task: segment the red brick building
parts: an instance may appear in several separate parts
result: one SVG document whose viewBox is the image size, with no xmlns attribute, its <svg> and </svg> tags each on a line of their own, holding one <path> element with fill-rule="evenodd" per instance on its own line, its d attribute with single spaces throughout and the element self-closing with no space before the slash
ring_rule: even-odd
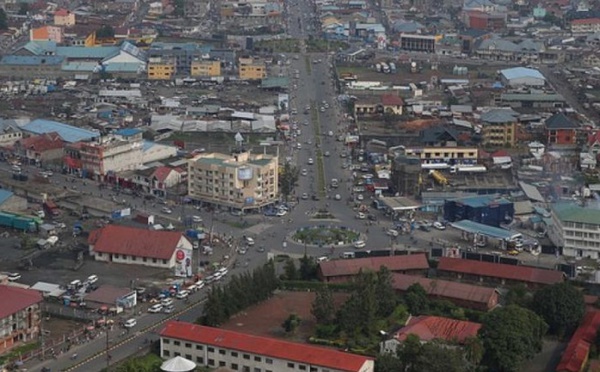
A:
<svg viewBox="0 0 600 372">
<path fill-rule="evenodd" d="M 576 145 L 577 132 L 580 126 L 575 123 L 572 120 L 562 113 L 557 113 L 545 121 L 544 130 L 547 143 L 549 146 L 558 145 Z"/>
<path fill-rule="evenodd" d="M 395 273 L 399 273 L 421 275 L 425 274 L 429 268 L 427 257 L 425 253 L 418 253 L 407 255 L 395 256 L 373 257 L 353 259 L 344 259 L 322 262 L 319 264 L 318 273 L 320 280 L 328 282 L 345 282 L 349 281 L 361 271 L 377 271 L 383 266 Z"/>
</svg>

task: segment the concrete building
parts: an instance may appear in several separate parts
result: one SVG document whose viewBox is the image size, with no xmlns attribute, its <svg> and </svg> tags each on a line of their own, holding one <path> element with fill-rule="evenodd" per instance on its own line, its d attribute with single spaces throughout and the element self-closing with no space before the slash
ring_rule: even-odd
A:
<svg viewBox="0 0 600 372">
<path fill-rule="evenodd" d="M 135 129 L 123 129 L 113 134 L 99 138 L 95 141 L 81 143 L 79 150 L 81 165 L 81 169 L 90 176 L 104 176 L 110 173 L 118 173 L 118 172 L 138 169 L 143 163 L 143 144 L 142 131 Z"/>
<path fill-rule="evenodd" d="M 149 80 L 170 80 L 174 77 L 177 72 L 176 67 L 176 62 L 175 57 L 171 56 L 161 56 L 159 57 L 152 57 L 148 59 L 147 71 L 147 75 Z"/>
<path fill-rule="evenodd" d="M 414 156 L 419 158 L 423 164 L 436 163 L 459 164 L 476 164 L 478 159 L 478 149 L 475 147 L 413 147 L 411 148 L 406 148 L 405 152 L 407 156 Z"/>
<path fill-rule="evenodd" d="M 483 144 L 489 146 L 509 146 L 514 147 L 516 142 L 517 119 L 513 110 L 493 109 L 481 115 Z"/>
<path fill-rule="evenodd" d="M 91 231 L 88 239 L 90 256 L 94 257 L 95 261 L 111 262 L 123 264 L 130 264 L 162 268 L 174 268 L 187 258 L 191 258 L 193 245 L 181 232 L 148 230 L 116 225 L 108 225 L 102 228 Z"/>
<path fill-rule="evenodd" d="M 22 138 L 23 133 L 19 125 L 20 120 L 10 119 L 0 119 L 0 147 L 10 146 L 14 144 L 18 140 Z M 26 119 L 25 123 L 29 121 Z"/>
<path fill-rule="evenodd" d="M 30 41 L 52 41 L 58 44 L 63 42 L 63 31 L 62 27 L 48 25 L 44 26 L 30 29 Z"/>
<path fill-rule="evenodd" d="M 203 54 L 209 50 L 204 50 L 195 43 L 173 43 L 153 42 L 147 53 L 149 58 L 154 58 L 166 56 L 173 57 L 175 58 L 175 69 L 178 74 L 185 75 L 191 75 L 191 64 L 193 60 L 201 59 Z"/>
<path fill-rule="evenodd" d="M 40 304 L 43 299 L 42 294 L 35 290 L 4 285 L 0 285 L 0 297 L 4 303 L 0 307 L 0 355 L 19 345 L 37 341 L 39 337 L 41 328 L 41 313 Z"/>
<path fill-rule="evenodd" d="M 200 59 L 198 60 L 194 60 L 191 64 L 191 77 L 214 77 L 221 76 L 221 62 L 216 60 L 204 60 Z"/>
<path fill-rule="evenodd" d="M 65 9 L 60 9 L 55 11 L 54 16 L 54 25 L 57 26 L 67 26 L 65 27 L 74 26 L 76 23 L 76 17 L 74 13 L 69 10 Z"/>
<path fill-rule="evenodd" d="M 290 372 L 295 371 L 318 372 L 374 372 L 374 361 L 369 357 L 338 351 L 333 349 L 250 335 L 242 333 L 177 321 L 169 321 L 160 333 L 160 357 L 167 359 L 177 356 L 181 356 L 204 367 L 215 368 L 229 368 L 233 371 Z"/>
<path fill-rule="evenodd" d="M 267 77 L 267 73 L 266 66 L 264 60 L 255 59 L 251 57 L 240 57 L 238 69 L 239 69 L 239 78 L 242 80 L 259 80 Z"/>
<path fill-rule="evenodd" d="M 576 146 L 577 133 L 580 127 L 563 113 L 558 113 L 545 120 L 544 125 L 544 135 L 546 139 L 546 143 L 550 146 Z"/>
<path fill-rule="evenodd" d="M 454 199 L 446 201 L 444 205 L 444 218 L 448 221 L 453 222 L 457 221 L 468 220 L 490 226 L 500 227 L 500 224 L 508 222 L 514 215 L 514 204 L 508 200 L 497 196 L 489 195 L 483 195 L 479 196 Z"/>
<path fill-rule="evenodd" d="M 578 257 L 589 257 L 593 259 L 600 259 L 600 210 L 596 207 L 583 207 L 574 203 L 566 202 L 561 203 L 556 203 L 551 205 L 551 223 L 547 223 L 547 233 L 549 238 L 558 249 L 562 249 L 562 254 L 567 256 Z"/>
<path fill-rule="evenodd" d="M 436 53 L 436 43 L 444 37 L 441 35 L 431 35 L 409 34 L 404 34 L 404 33 L 400 35 L 400 48 L 404 50 L 425 52 L 432 53 Z"/>
<path fill-rule="evenodd" d="M 63 149 L 64 145 L 62 138 L 55 132 L 43 134 L 23 138 L 15 142 L 13 146 L 13 154 L 19 156 L 25 161 L 32 165 L 41 165 L 61 161 L 64 155 Z"/>
<path fill-rule="evenodd" d="M 398 155 L 393 159 L 392 166 L 391 180 L 398 193 L 401 195 L 406 196 L 418 195 L 421 187 L 421 175 L 422 167 L 420 158 L 415 156 L 410 156 L 402 154 L 403 155 Z"/>
<path fill-rule="evenodd" d="M 575 19 L 571 21 L 571 32 L 577 35 L 588 34 L 592 34 L 600 31 L 600 18 L 585 18 L 583 19 Z"/>
<path fill-rule="evenodd" d="M 263 207 L 271 204 L 278 200 L 278 158 L 274 156 L 243 152 L 230 155 L 215 153 L 201 154 L 188 161 L 188 196 L 193 199 L 217 205 L 243 210 Z"/>
<path fill-rule="evenodd" d="M 398 115 L 402 115 L 403 111 L 404 102 L 402 98 L 396 95 L 390 94 L 384 94 L 377 96 L 362 96 L 355 102 L 354 111 L 355 116 L 365 116 L 389 114 Z"/>
</svg>

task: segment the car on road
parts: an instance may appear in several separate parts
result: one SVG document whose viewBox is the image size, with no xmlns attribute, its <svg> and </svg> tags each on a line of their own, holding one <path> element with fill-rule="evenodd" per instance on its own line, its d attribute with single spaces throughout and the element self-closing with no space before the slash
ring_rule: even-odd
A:
<svg viewBox="0 0 600 372">
<path fill-rule="evenodd" d="M 426 232 L 430 232 L 430 231 L 429 227 L 428 227 L 424 225 L 420 225 L 419 228 L 419 230 Z"/>
<path fill-rule="evenodd" d="M 161 301 L 162 306 L 166 306 L 173 305 L 173 303 L 174 303 L 172 298 L 166 298 L 162 300 Z"/>
<path fill-rule="evenodd" d="M 308 164 L 311 165 L 315 164 L 314 163 L 314 160 L 311 158 L 308 159 Z"/>
<path fill-rule="evenodd" d="M 433 227 L 437 229 L 438 230 L 445 230 L 446 228 L 446 226 L 440 222 L 437 221 L 433 223 Z"/>
<path fill-rule="evenodd" d="M 287 211 L 283 209 L 281 209 L 277 211 L 276 216 L 278 217 L 282 217 L 287 215 Z"/>
<path fill-rule="evenodd" d="M 339 201 L 340 199 L 341 201 L 341 195 L 339 194 L 335 194 L 334 199 Z"/>
<path fill-rule="evenodd" d="M 163 313 L 169 314 L 173 312 L 175 309 L 174 305 L 169 305 L 171 306 L 167 306 L 163 308 Z"/>
<path fill-rule="evenodd" d="M 515 249 L 508 251 L 508 255 L 515 256 L 519 255 L 519 251 Z"/>
<path fill-rule="evenodd" d="M 367 217 L 366 216 L 364 213 L 360 212 L 356 215 L 357 220 L 358 219 L 363 220 Z"/>
<path fill-rule="evenodd" d="M 399 234 L 397 230 L 393 229 L 389 229 L 387 232 L 387 236 L 388 235 L 392 237 L 397 237 Z"/>
<path fill-rule="evenodd" d="M 181 290 L 176 294 L 176 298 L 179 299 L 185 299 L 189 296 L 190 292 L 186 290 Z"/>
<path fill-rule="evenodd" d="M 364 196 L 362 194 L 358 194 L 357 196 L 357 200 L 360 201 L 364 200 Z"/>
<path fill-rule="evenodd" d="M 263 246 L 261 246 L 257 248 L 257 251 L 263 253 L 261 252 L 265 252 L 265 247 Z"/>
<path fill-rule="evenodd" d="M 163 305 L 159 303 L 157 303 L 148 308 L 148 312 L 151 313 L 160 313 L 163 309 Z"/>
<path fill-rule="evenodd" d="M 308 195 L 307 193 L 303 193 L 301 196 L 301 197 L 303 200 L 307 200 L 308 199 Z"/>
<path fill-rule="evenodd" d="M 329 157 L 330 156 L 330 152 L 329 151 L 325 151 L 324 155 L 325 157 Z"/>
<path fill-rule="evenodd" d="M 8 280 L 8 281 L 13 282 L 18 280 L 22 277 L 20 273 L 6 273 Z"/>
<path fill-rule="evenodd" d="M 308 172 L 307 169 L 302 169 L 301 174 L 303 176 L 307 176 Z"/>
<path fill-rule="evenodd" d="M 172 210 L 167 207 L 163 207 L 162 210 L 162 212 L 168 214 L 172 214 Z"/>
<path fill-rule="evenodd" d="M 124 322 L 123 326 L 126 328 L 132 328 L 136 326 L 137 324 L 137 323 L 136 319 L 132 318 Z"/>
<path fill-rule="evenodd" d="M 95 274 L 88 276 L 88 278 L 86 279 L 86 283 L 90 285 L 95 284 L 99 279 L 100 278 L 96 275 Z"/>
<path fill-rule="evenodd" d="M 366 244 L 363 240 L 358 240 L 353 243 L 354 248 L 359 249 L 363 248 L 367 245 Z"/>
<path fill-rule="evenodd" d="M 193 216 L 192 218 L 193 222 L 203 222 L 203 220 L 201 216 Z"/>
<path fill-rule="evenodd" d="M 377 216 L 372 214 L 368 214 L 367 219 L 371 221 L 377 221 Z"/>
<path fill-rule="evenodd" d="M 319 201 L 320 199 L 318 195 L 315 194 L 311 196 L 311 199 L 314 201 Z"/>
<path fill-rule="evenodd" d="M 252 237 L 246 236 L 244 237 L 245 243 L 249 246 L 253 246 L 255 243 L 254 239 Z"/>
<path fill-rule="evenodd" d="M 264 215 L 268 217 L 272 217 L 277 216 L 277 210 L 273 209 L 267 209 L 266 211 L 265 209 Z"/>
</svg>

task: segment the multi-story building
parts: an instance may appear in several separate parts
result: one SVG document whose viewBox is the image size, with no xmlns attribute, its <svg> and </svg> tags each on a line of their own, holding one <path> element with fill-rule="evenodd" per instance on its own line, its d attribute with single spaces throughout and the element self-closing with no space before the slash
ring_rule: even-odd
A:
<svg viewBox="0 0 600 372">
<path fill-rule="evenodd" d="M 13 146 L 13 153 L 19 156 L 30 164 L 35 165 L 44 165 L 47 163 L 62 160 L 63 156 L 63 148 L 64 146 L 62 138 L 55 132 L 47 133 L 20 139 Z"/>
<path fill-rule="evenodd" d="M 239 78 L 242 80 L 259 80 L 265 78 L 267 75 L 265 61 L 256 59 L 249 57 L 239 57 Z"/>
<path fill-rule="evenodd" d="M 221 76 L 221 62 L 216 60 L 207 60 L 200 59 L 192 61 L 191 66 L 191 77 L 214 77 Z"/>
<path fill-rule="evenodd" d="M 169 321 L 160 334 L 160 349 L 161 357 L 168 358 L 179 356 L 194 362 L 201 366 L 212 368 L 228 368 L 233 371 L 256 372 L 288 372 L 295 371 L 318 372 L 374 372 L 374 361 L 368 357 L 343 352 L 328 348 L 296 343 L 270 338 L 262 337 L 216 328 L 203 326 L 177 321 Z"/>
<path fill-rule="evenodd" d="M 59 44 L 63 42 L 63 31 L 62 27 L 48 25 L 36 28 L 30 29 L 30 41 L 53 41 Z"/>
<path fill-rule="evenodd" d="M 478 149 L 474 147 L 421 147 L 415 148 L 405 148 L 406 155 L 411 156 L 415 156 L 421 159 L 422 164 L 436 163 L 459 164 L 475 164 L 478 159 Z"/>
<path fill-rule="evenodd" d="M 512 110 L 496 109 L 483 113 L 481 116 L 483 144 L 489 146 L 514 146 L 516 141 L 517 120 Z"/>
<path fill-rule="evenodd" d="M 81 143 L 79 147 L 79 156 L 82 170 L 89 176 L 104 176 L 110 173 L 115 173 L 123 171 L 139 169 L 143 162 L 143 145 L 142 132 L 134 129 L 123 129 L 115 134 L 102 137 L 95 141 Z"/>
<path fill-rule="evenodd" d="M 165 56 L 169 56 L 175 58 L 175 70 L 178 74 L 185 75 L 190 75 L 191 63 L 195 60 L 202 58 L 203 54 L 208 53 L 208 50 L 204 50 L 195 43 L 170 43 L 154 42 L 147 52 L 148 58 L 156 58 Z"/>
<path fill-rule="evenodd" d="M 401 195 L 405 196 L 418 195 L 421 187 L 421 177 L 422 167 L 420 158 L 415 156 L 408 156 L 404 154 L 399 154 L 393 159 L 391 176 L 392 182 L 396 189 Z"/>
<path fill-rule="evenodd" d="M 409 34 L 404 34 L 404 33 L 400 35 L 400 48 L 404 50 L 413 51 L 419 51 L 424 52 L 435 53 L 436 49 L 436 43 L 440 41 L 444 37 L 441 35 L 431 35 Z"/>
<path fill-rule="evenodd" d="M 70 26 L 74 26 L 76 22 L 75 14 L 72 12 L 66 9 L 60 9 L 54 12 L 54 25 L 59 26 L 64 26 L 68 27 Z"/>
<path fill-rule="evenodd" d="M 544 127 L 544 133 L 548 145 L 553 146 L 572 146 L 576 145 L 577 133 L 580 127 L 563 113 L 558 113 L 545 120 Z"/>
<path fill-rule="evenodd" d="M 261 154 L 257 155 L 246 152 L 241 152 L 230 155 L 215 153 L 201 154 L 188 161 L 188 193 L 190 198 L 204 202 L 243 210 L 262 207 L 274 203 L 278 197 L 278 157 Z"/>
<path fill-rule="evenodd" d="M 593 259 L 600 259 L 600 210 L 595 207 L 587 207 L 578 205 L 574 203 L 556 203 L 551 206 L 551 219 L 552 223 L 548 225 L 547 232 L 548 236 L 553 243 L 558 249 L 562 249 L 562 253 L 567 256 L 580 257 L 589 257 Z"/>
<path fill-rule="evenodd" d="M 176 61 L 175 57 L 171 56 L 162 56 L 158 57 L 152 57 L 148 59 L 148 63 L 147 68 L 148 79 L 153 80 L 170 80 L 174 77 L 177 72 L 176 67 Z"/>
<path fill-rule="evenodd" d="M 584 19 L 576 19 L 571 21 L 571 30 L 573 34 L 592 34 L 600 32 L 600 18 L 588 18 Z"/>
<path fill-rule="evenodd" d="M 35 290 L 4 285 L 0 285 L 0 297 L 4 303 L 0 307 L 0 354 L 1 354 L 22 343 L 37 341 L 40 334 L 41 316 L 40 304 L 43 299 L 41 293 Z"/>
</svg>

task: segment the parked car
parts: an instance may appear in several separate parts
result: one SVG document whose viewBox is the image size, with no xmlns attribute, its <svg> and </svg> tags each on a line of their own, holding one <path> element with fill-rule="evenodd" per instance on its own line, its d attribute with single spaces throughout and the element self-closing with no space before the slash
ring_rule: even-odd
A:
<svg viewBox="0 0 600 372">
<path fill-rule="evenodd" d="M 172 303 L 174 303 L 172 298 L 164 298 L 166 299 L 162 299 L 161 302 L 162 306 L 169 306 L 174 304 Z"/>
<path fill-rule="evenodd" d="M 253 246 L 255 243 L 254 239 L 251 237 L 245 236 L 244 241 L 245 239 L 245 243 L 249 246 Z"/>
<path fill-rule="evenodd" d="M 13 273 L 7 273 L 8 280 L 12 282 L 19 280 L 22 277 L 20 273 L 16 273 L 17 272 Z"/>
<path fill-rule="evenodd" d="M 126 328 L 132 328 L 136 326 L 137 324 L 137 323 L 136 319 L 132 318 L 124 322 L 123 326 Z"/>
<path fill-rule="evenodd" d="M 188 297 L 190 293 L 189 291 L 185 290 L 181 290 L 176 294 L 176 298 L 179 299 L 184 299 Z"/>
<path fill-rule="evenodd" d="M 172 210 L 167 207 L 163 207 L 162 210 L 163 213 L 168 214 L 172 214 Z"/>
<path fill-rule="evenodd" d="M 168 306 L 167 306 L 163 308 L 163 313 L 169 314 L 173 312 L 175 309 L 176 308 L 172 305 Z"/>
<path fill-rule="evenodd" d="M 359 241 L 355 241 L 353 245 L 354 245 L 354 248 L 358 249 L 363 248 L 367 245 L 366 244 L 363 240 L 357 240 Z"/>
<path fill-rule="evenodd" d="M 367 217 L 366 216 L 364 213 L 360 212 L 356 215 L 357 220 L 358 219 L 363 220 Z"/>
<path fill-rule="evenodd" d="M 157 303 L 148 308 L 148 312 L 151 313 L 158 313 L 162 311 L 163 309 L 163 305 L 159 303 Z"/>
<path fill-rule="evenodd" d="M 193 216 L 192 218 L 193 222 L 203 222 L 203 221 L 202 217 L 198 216 Z"/>
<path fill-rule="evenodd" d="M 440 222 L 437 221 L 433 223 L 433 227 L 439 230 L 445 230 L 446 228 L 446 226 Z"/>
<path fill-rule="evenodd" d="M 399 234 L 397 230 L 393 229 L 389 229 L 387 232 L 387 236 L 388 235 L 392 237 L 397 237 Z"/>
</svg>

